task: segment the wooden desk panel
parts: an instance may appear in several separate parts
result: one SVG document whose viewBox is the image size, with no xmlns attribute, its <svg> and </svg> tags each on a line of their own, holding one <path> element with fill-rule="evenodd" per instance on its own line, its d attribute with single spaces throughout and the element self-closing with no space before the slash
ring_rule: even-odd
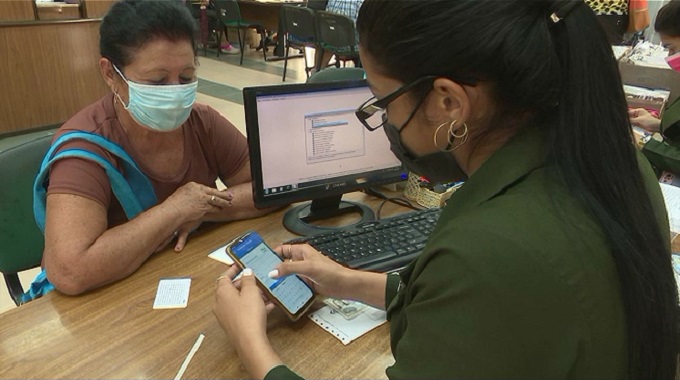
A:
<svg viewBox="0 0 680 380">
<path fill-rule="evenodd" d="M 2 0 L 0 3 L 0 22 L 23 21 L 31 21 L 36 20 L 36 16 L 34 8 L 34 4 L 33 0 Z"/>
<path fill-rule="evenodd" d="M 66 4 L 51 2 L 53 3 L 41 3 L 37 4 L 37 14 L 39 20 L 62 20 L 77 19 L 81 18 L 80 8 L 78 4 Z"/>
<path fill-rule="evenodd" d="M 0 133 L 24 130 L 65 121 L 78 111 L 106 94 L 109 90 L 101 77 L 98 66 L 99 54 L 99 30 L 100 20 L 77 20 L 73 21 L 47 22 L 27 24 L 0 25 L 0 70 L 3 74 L 0 78 Z"/>
<path fill-rule="evenodd" d="M 209 258 L 207 254 L 249 228 L 259 231 L 268 243 L 273 245 L 294 237 L 281 226 L 283 210 L 261 218 L 206 228 L 192 236 L 184 252 L 178 253 L 168 249 L 155 255 L 130 277 L 109 286 L 78 297 L 69 297 L 53 292 L 42 298 L 0 315 L 0 378 L 170 378 L 174 377 L 199 334 L 205 334 L 205 340 L 188 367 L 184 378 L 240 378 L 247 377 L 236 354 L 212 313 L 215 280 L 227 267 Z M 293 324 L 276 310 L 269 318 L 269 336 L 273 346 L 288 365 L 302 375 L 311 378 L 343 377 L 348 378 L 385 378 L 385 367 L 393 363 L 389 345 L 389 326 L 385 324 L 346 346 L 305 317 Z M 152 310 L 159 278 L 188 275 L 193 278 L 188 307 L 184 309 Z M 365 195 L 353 194 L 350 199 L 367 199 Z M 395 210 L 397 206 L 386 205 L 384 212 Z"/>
<path fill-rule="evenodd" d="M 117 0 L 82 0 L 83 12 L 83 16 L 86 18 L 103 18 L 111 7 Z"/>
</svg>

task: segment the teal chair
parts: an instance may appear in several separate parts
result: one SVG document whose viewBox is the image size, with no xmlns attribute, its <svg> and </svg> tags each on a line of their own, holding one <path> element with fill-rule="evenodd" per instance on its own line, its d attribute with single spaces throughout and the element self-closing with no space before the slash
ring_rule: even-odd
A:
<svg viewBox="0 0 680 380">
<path fill-rule="evenodd" d="M 44 248 L 44 238 L 34 219 L 33 212 L 33 183 L 41 164 L 42 160 L 52 141 L 53 134 L 49 133 L 18 144 L 0 152 L 0 221 L 0 270 L 3 274 L 6 285 L 12 298 L 17 306 L 21 304 L 21 296 L 24 292 L 18 276 L 19 272 L 40 266 Z"/>
<path fill-rule="evenodd" d="M 317 72 L 310 77 L 307 82 L 310 83 L 315 83 L 336 81 L 357 80 L 361 80 L 365 78 L 365 72 L 362 68 L 352 67 L 335 68 L 331 67 Z"/>
</svg>

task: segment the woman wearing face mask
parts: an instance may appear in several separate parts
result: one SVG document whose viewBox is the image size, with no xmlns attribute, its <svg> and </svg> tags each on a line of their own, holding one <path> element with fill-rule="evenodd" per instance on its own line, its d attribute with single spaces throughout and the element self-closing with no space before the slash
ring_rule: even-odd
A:
<svg viewBox="0 0 680 380">
<path fill-rule="evenodd" d="M 634 109 L 629 111 L 630 119 L 632 124 L 640 127 L 650 132 L 661 132 L 666 138 L 665 142 L 677 147 L 680 142 L 680 97 L 679 97 L 664 110 L 662 119 L 656 118 L 649 112 L 644 109 Z M 666 59 L 672 69 L 680 73 L 680 0 L 673 0 L 659 10 L 654 26 L 656 31 L 660 36 L 662 44 L 669 50 L 669 55 Z M 664 144 L 652 140 L 647 144 L 652 144 L 645 149 L 657 149 Z M 669 168 L 660 168 L 664 170 Z"/>
<path fill-rule="evenodd" d="M 661 192 L 649 165 L 637 152 L 630 139 L 631 132 L 621 80 L 607 39 L 591 10 L 581 1 L 422 0 L 418 1 L 365 0 L 359 14 L 360 54 L 375 98 L 356 113 L 368 128 L 384 128 L 398 156 L 417 173 L 453 181 L 467 175 L 467 182 L 450 198 L 422 255 L 398 274 L 368 273 L 342 267 L 304 244 L 276 248 L 287 261 L 269 275 L 274 278 L 296 273 L 308 279 L 315 290 L 323 296 L 358 300 L 387 310 L 395 363 L 385 371 L 390 378 L 535 378 L 539 379 L 596 378 L 670 379 L 676 374 L 678 299 L 670 258 L 669 230 Z M 224 278 L 218 282 L 214 313 L 253 378 L 295 378 L 295 374 L 282 364 L 266 335 L 266 307 L 251 275 L 242 277 L 239 288 Z M 335 377 L 330 373 L 305 373 L 311 377 Z M 239 270 L 232 268 L 226 274 L 232 277 Z"/>
<path fill-rule="evenodd" d="M 43 262 L 44 271 L 36 284 L 49 290 L 51 284 L 63 293 L 74 295 L 121 279 L 136 271 L 149 256 L 172 243 L 176 252 L 182 251 L 190 233 L 204 221 L 227 221 L 261 215 L 263 211 L 255 209 L 252 200 L 246 138 L 213 108 L 195 103 L 197 83 L 196 68 L 195 23 L 187 8 L 175 1 L 123 1 L 115 3 L 102 22 L 100 30 L 100 69 L 111 93 L 78 113 L 60 128 L 53 143 L 55 157 L 67 152 L 43 171 L 45 187 L 37 186 L 37 194 L 46 193 L 45 211 L 36 210 L 37 220 L 44 218 L 45 246 Z M 69 140 L 58 146 L 60 139 L 74 131 L 86 132 L 85 137 Z M 214 184 L 218 178 L 229 187 L 227 191 L 219 191 Z M 136 197 L 137 208 L 129 205 L 129 198 Z"/>
</svg>

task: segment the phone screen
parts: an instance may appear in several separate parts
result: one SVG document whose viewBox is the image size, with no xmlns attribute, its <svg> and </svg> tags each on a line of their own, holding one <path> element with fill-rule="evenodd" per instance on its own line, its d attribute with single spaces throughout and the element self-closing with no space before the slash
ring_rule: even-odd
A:
<svg viewBox="0 0 680 380">
<path fill-rule="evenodd" d="M 314 296 L 312 289 L 302 280 L 298 276 L 294 275 L 274 279 L 268 278 L 268 273 L 274 269 L 282 260 L 263 240 L 261 236 L 254 232 L 250 232 L 245 235 L 237 239 L 229 248 L 231 252 L 244 268 L 250 268 L 253 272 L 256 278 L 268 289 L 270 294 L 291 314 L 295 316 L 305 308 L 312 300 Z"/>
</svg>

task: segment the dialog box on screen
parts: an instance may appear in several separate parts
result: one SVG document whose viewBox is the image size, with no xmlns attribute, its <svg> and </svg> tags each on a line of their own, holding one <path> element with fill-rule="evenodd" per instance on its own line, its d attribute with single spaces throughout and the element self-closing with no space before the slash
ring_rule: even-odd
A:
<svg viewBox="0 0 680 380">
<path fill-rule="evenodd" d="M 355 109 L 346 109 L 344 110 L 337 110 L 305 115 L 306 155 L 306 159 L 308 164 L 346 158 L 362 156 L 365 155 L 364 129 L 360 123 L 356 122 Z"/>
</svg>

